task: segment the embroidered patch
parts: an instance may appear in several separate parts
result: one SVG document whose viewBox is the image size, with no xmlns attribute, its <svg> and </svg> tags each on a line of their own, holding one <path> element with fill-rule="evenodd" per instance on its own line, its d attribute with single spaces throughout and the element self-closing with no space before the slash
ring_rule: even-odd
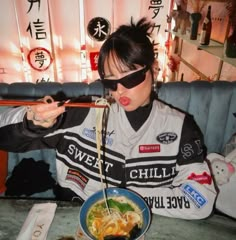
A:
<svg viewBox="0 0 236 240">
<path fill-rule="evenodd" d="M 197 182 L 201 184 L 208 184 L 210 185 L 212 181 L 212 177 L 206 172 L 202 172 L 204 173 L 198 175 L 194 173 L 191 173 L 190 176 L 189 175 L 187 179 L 196 181 Z"/>
<path fill-rule="evenodd" d="M 158 144 L 151 144 L 147 145 L 139 145 L 139 153 L 149 153 L 156 152 L 160 152 L 160 145 Z"/>
<path fill-rule="evenodd" d="M 93 129 L 84 128 L 82 134 L 87 137 L 93 140 L 96 140 L 96 131 L 97 130 Z"/>
<path fill-rule="evenodd" d="M 184 146 L 180 149 L 182 150 L 180 150 L 182 154 L 184 159 L 187 159 L 192 157 L 190 156 L 194 156 L 194 150 L 193 145 L 189 144 L 184 144 Z"/>
<path fill-rule="evenodd" d="M 68 169 L 67 176 L 66 175 L 66 180 L 72 181 L 77 184 L 83 189 L 84 189 L 88 181 L 88 178 L 86 177 L 77 170 L 73 169 Z"/>
<path fill-rule="evenodd" d="M 82 134 L 88 138 L 92 139 L 92 140 L 96 141 L 96 129 L 95 127 L 92 129 L 84 128 Z M 106 137 L 103 140 L 106 145 L 112 146 L 113 142 L 113 138 L 111 137 L 110 136 L 114 134 L 114 131 L 113 131 L 109 133 L 106 133 Z"/>
<path fill-rule="evenodd" d="M 163 144 L 169 144 L 174 142 L 177 138 L 177 134 L 176 133 L 168 132 L 164 132 L 166 133 L 159 134 L 156 139 L 157 139 L 157 141 Z"/>
<path fill-rule="evenodd" d="M 183 184 L 181 187 L 181 189 L 182 191 L 189 200 L 192 201 L 197 208 L 201 208 L 205 205 L 207 204 L 207 200 L 202 194 L 189 184 Z"/>
</svg>

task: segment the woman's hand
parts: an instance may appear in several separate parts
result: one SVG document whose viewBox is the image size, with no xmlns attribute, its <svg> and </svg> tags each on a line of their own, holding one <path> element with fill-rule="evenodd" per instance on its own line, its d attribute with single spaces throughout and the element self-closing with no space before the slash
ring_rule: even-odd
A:
<svg viewBox="0 0 236 240">
<path fill-rule="evenodd" d="M 42 126 L 43 127 L 48 128 L 52 126 L 56 123 L 57 119 L 58 116 L 65 112 L 65 108 L 64 106 L 60 106 L 59 102 L 54 102 L 52 99 L 51 103 L 40 103 L 37 105 L 35 105 L 27 107 L 27 120 L 29 120 L 33 121 L 34 125 Z"/>
</svg>

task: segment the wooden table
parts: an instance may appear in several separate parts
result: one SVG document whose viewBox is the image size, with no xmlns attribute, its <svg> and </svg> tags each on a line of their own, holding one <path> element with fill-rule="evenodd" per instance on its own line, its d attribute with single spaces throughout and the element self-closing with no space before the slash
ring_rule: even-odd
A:
<svg viewBox="0 0 236 240">
<path fill-rule="evenodd" d="M 227 240 L 236 239 L 236 221 L 227 217 L 216 214 L 205 220 L 185 220 L 169 218 L 156 215 L 154 215 L 150 228 L 146 234 L 145 240 L 220 240 Z M 23 200 L 8 199 L 0 198 L 0 240 L 15 240 L 20 231 L 23 224 L 30 210 L 35 203 L 44 203 L 49 201 Z M 57 202 L 57 207 L 54 218 L 49 230 L 47 240 L 58 240 L 63 238 L 61 237 L 74 237 L 78 226 L 78 217 L 80 206 L 78 203 L 64 202 Z"/>
</svg>

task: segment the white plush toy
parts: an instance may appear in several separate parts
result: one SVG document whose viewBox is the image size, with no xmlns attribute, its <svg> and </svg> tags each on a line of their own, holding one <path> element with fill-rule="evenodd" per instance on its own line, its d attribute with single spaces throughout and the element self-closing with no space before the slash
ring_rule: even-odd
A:
<svg viewBox="0 0 236 240">
<path fill-rule="evenodd" d="M 216 153 L 212 153 L 208 154 L 207 159 L 210 161 L 213 175 L 216 183 L 219 187 L 220 186 L 229 182 L 233 174 L 235 174 L 236 170 L 236 149 L 235 149 L 231 152 L 225 157 L 222 155 Z"/>
<path fill-rule="evenodd" d="M 236 201 L 236 149 L 234 149 L 226 156 L 225 157 L 219 154 L 213 153 L 208 154 L 207 158 L 210 162 L 215 181 L 218 187 L 218 195 L 216 201 L 216 209 L 225 214 L 236 219 L 236 209 L 235 205 Z"/>
</svg>

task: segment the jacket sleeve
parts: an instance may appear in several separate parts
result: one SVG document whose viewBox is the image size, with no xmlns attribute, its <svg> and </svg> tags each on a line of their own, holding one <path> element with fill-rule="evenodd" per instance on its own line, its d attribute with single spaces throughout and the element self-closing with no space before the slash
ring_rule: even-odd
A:
<svg viewBox="0 0 236 240">
<path fill-rule="evenodd" d="M 29 125 L 34 125 L 26 119 L 26 107 L 18 107 L 16 108 L 9 108 L 5 111 L 0 114 L 0 149 L 7 151 L 16 152 L 23 152 L 36 149 L 43 148 L 48 148 L 40 139 L 53 129 L 43 129 L 37 126 L 37 130 L 30 129 Z"/>
<path fill-rule="evenodd" d="M 185 119 L 182 130 L 181 140 L 179 149 L 179 153 L 177 157 L 177 164 L 176 168 L 178 172 L 173 181 L 171 187 L 162 187 L 154 189 L 146 189 L 148 195 L 154 196 L 151 203 L 149 198 L 148 200 L 153 212 L 154 213 L 170 217 L 186 219 L 203 219 L 208 217 L 212 213 L 216 197 L 216 190 L 208 164 L 205 160 L 205 149 L 202 134 L 194 120 L 188 116 Z"/>
<path fill-rule="evenodd" d="M 68 108 L 65 113 L 58 117 L 56 124 L 49 128 L 45 128 L 38 126 L 34 125 L 32 121 L 28 121 L 26 118 L 26 107 L 19 107 L 15 108 L 10 108 L 0 114 L 0 149 L 7 151 L 16 152 L 22 152 L 39 149 L 51 148 L 55 148 L 59 140 L 60 140 L 61 134 L 55 134 L 53 138 L 46 137 L 51 133 L 55 132 L 56 130 L 70 127 L 81 124 L 88 113 L 89 108 L 84 108 L 78 109 Z"/>
</svg>

